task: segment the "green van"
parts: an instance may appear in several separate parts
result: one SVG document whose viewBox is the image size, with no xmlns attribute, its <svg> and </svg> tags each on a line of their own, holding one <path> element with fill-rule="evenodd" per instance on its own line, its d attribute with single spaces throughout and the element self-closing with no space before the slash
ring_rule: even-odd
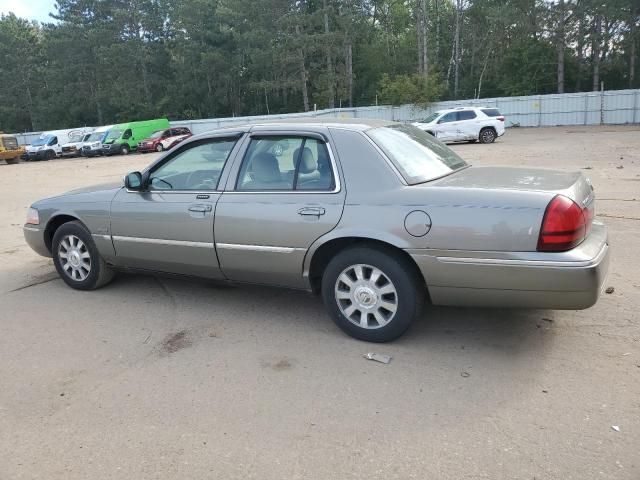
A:
<svg viewBox="0 0 640 480">
<path fill-rule="evenodd" d="M 102 144 L 102 153 L 105 155 L 126 154 L 137 149 L 137 142 L 148 137 L 155 131 L 169 128 L 169 121 L 166 118 L 162 119 L 156 119 L 132 122 L 115 125 L 112 127 Z"/>
</svg>

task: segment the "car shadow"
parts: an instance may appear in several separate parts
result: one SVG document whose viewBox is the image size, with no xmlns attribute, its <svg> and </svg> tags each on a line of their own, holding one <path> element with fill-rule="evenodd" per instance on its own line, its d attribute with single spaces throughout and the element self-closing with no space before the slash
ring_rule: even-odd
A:
<svg viewBox="0 0 640 480">
<path fill-rule="evenodd" d="M 335 326 L 326 313 L 321 297 L 307 292 L 263 286 L 126 273 L 122 273 L 110 284 L 95 292 L 75 292 L 69 289 L 69 295 L 82 295 L 82 302 L 111 303 L 148 304 L 158 311 L 165 311 L 184 327 L 203 331 L 213 325 L 232 330 L 238 337 L 242 337 L 242 331 L 255 332 L 256 326 L 260 326 L 262 334 L 282 339 L 287 334 L 315 339 L 320 335 L 322 341 L 338 342 L 354 345 L 353 340 Z M 404 335 L 392 342 L 379 347 L 365 342 L 356 343 L 375 350 L 421 354 L 426 351 L 479 351 L 492 353 L 506 360 L 520 354 L 542 353 L 548 349 L 557 331 L 553 319 L 555 312 L 535 310 L 442 307 L 426 305 L 423 312 Z M 46 277 L 19 286 L 5 293 L 37 296 L 44 301 L 58 289 L 67 289 L 53 272 L 47 272 Z"/>
<path fill-rule="evenodd" d="M 349 338 L 335 326 L 326 313 L 321 297 L 307 292 L 256 285 L 242 284 L 138 275 L 122 275 L 110 286 L 113 290 L 129 292 L 144 284 L 157 283 L 165 295 L 171 295 L 179 313 L 181 304 L 187 304 L 192 311 L 206 318 L 207 312 L 218 311 L 233 312 L 233 317 L 221 320 L 236 322 L 277 322 L 273 327 L 281 332 L 290 329 L 303 330 L 333 337 Z M 426 305 L 421 315 L 404 335 L 392 343 L 396 348 L 409 349 L 421 349 L 448 346 L 464 349 L 469 347 L 498 352 L 502 355 L 512 356 L 522 352 L 547 349 L 556 332 L 552 311 L 523 309 L 467 308 Z"/>
</svg>

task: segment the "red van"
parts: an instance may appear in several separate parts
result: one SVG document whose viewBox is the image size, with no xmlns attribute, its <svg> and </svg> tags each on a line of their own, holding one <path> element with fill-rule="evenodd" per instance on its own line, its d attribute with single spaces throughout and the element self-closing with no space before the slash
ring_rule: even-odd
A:
<svg viewBox="0 0 640 480">
<path fill-rule="evenodd" d="M 149 137 L 138 143 L 137 151 L 143 153 L 154 151 L 161 152 L 170 149 L 192 135 L 191 131 L 185 127 L 175 127 L 170 129 L 159 130 L 155 132 Z"/>
</svg>

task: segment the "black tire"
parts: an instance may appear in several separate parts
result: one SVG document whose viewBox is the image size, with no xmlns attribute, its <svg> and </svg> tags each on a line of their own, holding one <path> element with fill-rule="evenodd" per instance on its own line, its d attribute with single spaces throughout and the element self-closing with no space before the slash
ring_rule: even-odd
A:
<svg viewBox="0 0 640 480">
<path fill-rule="evenodd" d="M 120 154 L 124 155 L 128 155 L 130 152 L 129 146 L 127 145 L 121 145 L 120 150 Z"/>
<path fill-rule="evenodd" d="M 489 127 L 486 127 L 480 130 L 478 141 L 479 139 L 480 143 L 487 144 L 493 143 L 497 137 L 497 133 L 496 132 L 493 128 Z"/>
<path fill-rule="evenodd" d="M 64 280 L 66 284 L 75 289 L 82 290 L 91 290 L 99 288 L 105 285 L 111 281 L 116 273 L 104 262 L 97 249 L 90 233 L 79 221 L 73 221 L 61 225 L 56 231 L 53 237 L 52 244 L 52 255 L 55 267 L 60 277 Z M 85 249 L 78 249 L 82 253 L 86 252 L 89 254 L 90 264 L 86 278 L 79 279 L 72 273 L 73 267 L 68 266 L 66 270 L 62 263 L 63 259 L 60 255 L 60 252 L 64 253 L 70 250 L 64 248 L 63 243 L 69 241 L 70 236 L 78 238 L 84 245 Z"/>
<path fill-rule="evenodd" d="M 52 150 L 47 150 L 45 156 L 45 160 L 51 160 L 55 158 L 56 158 L 56 153 Z"/>
<path fill-rule="evenodd" d="M 164 148 L 162 144 L 160 143 L 158 143 L 155 149 L 157 153 L 158 152 L 163 152 L 164 150 Z"/>
<path fill-rule="evenodd" d="M 20 162 L 20 158 L 18 157 L 11 159 L 6 159 L 5 161 L 8 165 L 12 165 L 16 164 Z"/>
<path fill-rule="evenodd" d="M 397 338 L 407 330 L 412 322 L 420 313 L 425 298 L 425 287 L 413 264 L 402 255 L 380 247 L 363 245 L 350 247 L 338 253 L 327 265 L 322 278 L 322 295 L 327 311 L 338 327 L 354 338 L 370 342 L 388 342 Z M 349 305 L 356 306 L 351 299 L 339 300 L 336 295 L 339 277 L 357 264 L 376 268 L 383 274 L 377 282 L 388 280 L 395 289 L 394 295 L 396 310 L 386 324 L 377 326 L 372 313 L 367 313 L 367 323 L 371 320 L 374 324 L 370 329 L 357 325 L 344 314 L 342 310 L 348 310 Z M 363 268 L 363 278 L 367 277 L 367 267 Z M 351 315 L 362 315 L 362 308 Z M 372 271 L 368 271 L 369 279 L 372 275 Z M 374 298 L 384 298 L 379 295 Z M 384 281 L 381 288 L 386 286 Z"/>
</svg>

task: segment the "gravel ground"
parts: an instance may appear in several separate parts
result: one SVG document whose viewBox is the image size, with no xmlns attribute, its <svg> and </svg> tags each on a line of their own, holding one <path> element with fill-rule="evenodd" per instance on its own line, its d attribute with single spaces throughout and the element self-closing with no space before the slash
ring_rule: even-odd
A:
<svg viewBox="0 0 640 480">
<path fill-rule="evenodd" d="M 0 402 L 0 479 L 232 479 L 362 478 L 370 479 L 640 479 L 640 221 L 640 130 L 639 126 L 512 129 L 493 145 L 463 144 L 452 148 L 474 164 L 525 165 L 584 171 L 592 178 L 598 197 L 598 212 L 611 229 L 612 261 L 608 283 L 616 289 L 587 311 L 492 310 L 430 307 L 405 336 L 392 344 L 370 345 L 346 337 L 326 316 L 319 298 L 303 293 L 257 287 L 239 287 L 124 274 L 106 288 L 93 292 L 72 291 L 57 278 L 51 261 L 32 252 L 23 241 L 21 229 L 27 206 L 36 199 L 85 185 L 117 180 L 128 171 L 144 167 L 155 155 L 67 160 L 0 166 Z M 362 355 L 370 350 L 394 356 L 389 365 L 366 361 Z"/>
</svg>

